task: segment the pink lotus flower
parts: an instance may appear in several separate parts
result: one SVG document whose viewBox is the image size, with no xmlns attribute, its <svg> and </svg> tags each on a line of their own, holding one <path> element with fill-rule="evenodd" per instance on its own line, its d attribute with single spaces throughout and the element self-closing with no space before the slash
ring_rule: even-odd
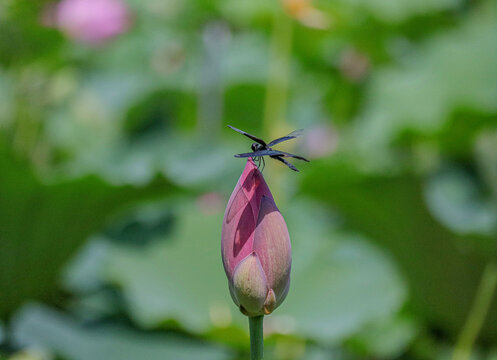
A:
<svg viewBox="0 0 497 360">
<path fill-rule="evenodd" d="M 128 30 L 130 23 L 130 17 L 127 6 L 120 0 L 62 0 L 57 6 L 55 10 L 55 25 L 68 36 L 78 41 L 92 45 L 98 45 L 103 43 Z"/>
<path fill-rule="evenodd" d="M 221 246 L 224 267 L 229 283 L 229 287 L 232 298 L 243 313 L 248 316 L 256 316 L 269 314 L 280 305 L 288 293 L 290 281 L 291 257 L 291 244 L 286 224 L 274 201 L 271 193 L 261 173 L 253 161 L 249 159 L 243 172 L 228 202 L 223 222 Z"/>
</svg>

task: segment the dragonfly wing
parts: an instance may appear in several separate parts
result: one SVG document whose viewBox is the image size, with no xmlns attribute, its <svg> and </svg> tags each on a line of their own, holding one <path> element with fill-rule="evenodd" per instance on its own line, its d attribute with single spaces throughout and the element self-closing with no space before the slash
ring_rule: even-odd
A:
<svg viewBox="0 0 497 360">
<path fill-rule="evenodd" d="M 292 164 L 287 161 L 281 157 L 280 156 L 276 156 L 272 158 L 280 161 L 286 165 L 291 169 L 294 171 L 299 172 L 299 170 Z"/>
<path fill-rule="evenodd" d="M 235 155 L 234 156 L 238 158 L 256 157 L 261 156 L 269 156 L 282 155 L 280 151 L 270 150 L 261 150 L 257 151 L 248 153 L 244 153 Z"/>
<path fill-rule="evenodd" d="M 310 162 L 311 161 L 301 156 L 285 152 L 281 151 L 275 151 L 277 152 L 282 156 L 286 157 L 290 157 L 294 158 L 308 162 Z"/>
<path fill-rule="evenodd" d="M 262 139 L 258 138 L 257 137 L 246 132 L 236 128 L 230 125 L 227 125 L 228 127 L 241 134 L 246 136 L 256 142 L 264 146 L 267 146 L 265 142 Z"/>
<path fill-rule="evenodd" d="M 286 157 L 290 157 L 294 158 L 308 162 L 310 162 L 309 160 L 301 156 L 281 151 L 277 150 L 268 149 L 266 150 L 261 150 L 253 152 L 234 155 L 234 156 L 238 158 L 255 157 L 261 156 Z"/>
<path fill-rule="evenodd" d="M 299 170 L 292 164 L 287 161 L 283 158 L 284 156 L 293 157 L 299 159 L 303 159 L 307 161 L 309 161 L 299 156 L 293 154 L 285 153 L 280 151 L 274 150 L 262 150 L 253 152 L 248 153 L 244 153 L 235 155 L 234 156 L 238 158 L 259 157 L 266 156 L 270 156 L 274 159 L 278 160 L 286 165 L 291 169 L 298 172 Z"/>
<path fill-rule="evenodd" d="M 270 147 L 282 142 L 285 141 L 295 138 L 302 135 L 303 133 L 303 129 L 298 129 L 300 130 L 296 130 L 287 135 L 283 137 L 278 138 L 270 142 L 267 146 Z"/>
</svg>

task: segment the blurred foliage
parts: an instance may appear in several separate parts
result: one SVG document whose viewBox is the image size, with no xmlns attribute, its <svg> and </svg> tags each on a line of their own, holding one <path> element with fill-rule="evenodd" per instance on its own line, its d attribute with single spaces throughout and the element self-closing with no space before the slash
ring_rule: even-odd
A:
<svg viewBox="0 0 497 360">
<path fill-rule="evenodd" d="M 497 259 L 497 8 L 494 0 L 389 0 L 283 1 L 243 0 L 192 1 L 126 0 L 133 23 L 128 31 L 100 45 L 80 44 L 58 29 L 51 13 L 58 3 L 50 1 L 7 0 L 0 2 L 0 318 L 0 359 L 245 359 L 248 351 L 247 321 L 230 300 L 219 252 L 222 217 L 225 205 L 244 164 L 231 155 L 249 150 L 250 141 L 224 127 L 228 123 L 268 139 L 304 127 L 307 135 L 280 147 L 313 159 L 309 164 L 297 164 L 300 175 L 269 161 L 263 173 L 288 224 L 293 248 L 292 286 L 286 302 L 266 320 L 266 358 L 278 360 L 374 359 L 450 359 L 463 329 L 476 326 L 475 338 L 470 341 L 471 359 L 496 359 L 497 296 L 490 297 L 488 309 L 474 306 L 484 270 Z M 481 328 L 472 316 L 484 312 Z"/>
<path fill-rule="evenodd" d="M 154 359 L 174 358 L 179 360 L 197 358 L 219 360 L 228 358 L 228 352 L 215 347 L 203 345 L 190 340 L 173 334 L 169 335 L 151 334 L 130 331 L 121 326 L 108 324 L 86 326 L 46 308 L 34 306 L 28 306 L 19 313 L 14 322 L 13 333 L 15 341 L 20 344 L 45 344 L 50 346 L 53 350 L 67 358 L 76 359 L 134 359 L 142 357 L 153 360 Z M 64 341 L 59 340 L 64 337 Z"/>
<path fill-rule="evenodd" d="M 309 172 L 307 189 L 311 189 L 339 209 L 347 218 L 353 227 L 369 235 L 391 252 L 402 266 L 409 281 L 412 292 L 413 305 L 421 308 L 428 318 L 432 318 L 441 327 L 449 331 L 461 329 L 475 293 L 477 284 L 487 260 L 494 260 L 497 244 L 494 238 L 481 236 L 460 236 L 437 223 L 427 210 L 423 200 L 422 188 L 415 176 L 363 176 L 346 172 L 338 166 L 327 169 L 315 164 L 312 171 L 323 173 L 327 171 L 341 176 L 325 179 Z M 495 333 L 492 325 L 497 315 L 497 307 L 493 306 L 489 314 L 487 336 L 494 337 Z M 462 206 L 471 206 L 471 202 L 467 202 Z M 378 212 L 378 203 L 382 210 Z M 466 215 L 465 220 L 470 220 Z"/>
<path fill-rule="evenodd" d="M 62 267 L 78 247 L 94 232 L 101 228 L 109 216 L 125 204 L 129 205 L 138 198 L 157 196 L 162 193 L 166 194 L 171 186 L 167 183 L 153 184 L 148 188 L 138 189 L 127 186 L 112 186 L 95 177 L 89 176 L 82 178 L 47 184 L 42 183 L 27 169 L 25 164 L 14 162 L 7 153 L 2 153 L 0 177 L 0 226 L 2 230 L 2 240 L 0 244 L 0 258 L 2 293 L 2 300 L 0 304 L 0 314 L 3 318 L 18 307 L 28 298 L 51 299 Z"/>
</svg>

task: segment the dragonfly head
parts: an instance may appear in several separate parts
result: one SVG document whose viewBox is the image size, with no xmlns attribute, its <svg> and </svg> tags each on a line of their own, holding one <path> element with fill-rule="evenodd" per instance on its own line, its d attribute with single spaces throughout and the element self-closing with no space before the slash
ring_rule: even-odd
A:
<svg viewBox="0 0 497 360">
<path fill-rule="evenodd" d="M 261 144 L 255 143 L 254 142 L 251 146 L 252 151 L 258 151 L 262 149 L 263 148 Z"/>
</svg>

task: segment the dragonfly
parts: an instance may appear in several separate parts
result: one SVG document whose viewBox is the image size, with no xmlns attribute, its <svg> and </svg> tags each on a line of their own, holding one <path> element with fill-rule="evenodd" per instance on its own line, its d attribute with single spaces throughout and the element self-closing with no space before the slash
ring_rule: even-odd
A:
<svg viewBox="0 0 497 360">
<path fill-rule="evenodd" d="M 299 172 L 299 170 L 292 164 L 285 159 L 285 158 L 289 157 L 309 162 L 309 160 L 301 156 L 277 150 L 272 149 L 272 146 L 297 137 L 302 135 L 303 131 L 302 129 L 296 130 L 285 136 L 276 139 L 268 143 L 261 139 L 242 130 L 236 128 L 228 124 L 228 127 L 256 142 L 251 145 L 252 152 L 233 155 L 237 158 L 246 158 L 250 157 L 257 161 L 259 169 L 260 167 L 261 161 L 263 165 L 262 172 L 265 166 L 265 161 L 264 156 L 268 156 L 273 159 L 280 161 L 294 171 Z"/>
</svg>

